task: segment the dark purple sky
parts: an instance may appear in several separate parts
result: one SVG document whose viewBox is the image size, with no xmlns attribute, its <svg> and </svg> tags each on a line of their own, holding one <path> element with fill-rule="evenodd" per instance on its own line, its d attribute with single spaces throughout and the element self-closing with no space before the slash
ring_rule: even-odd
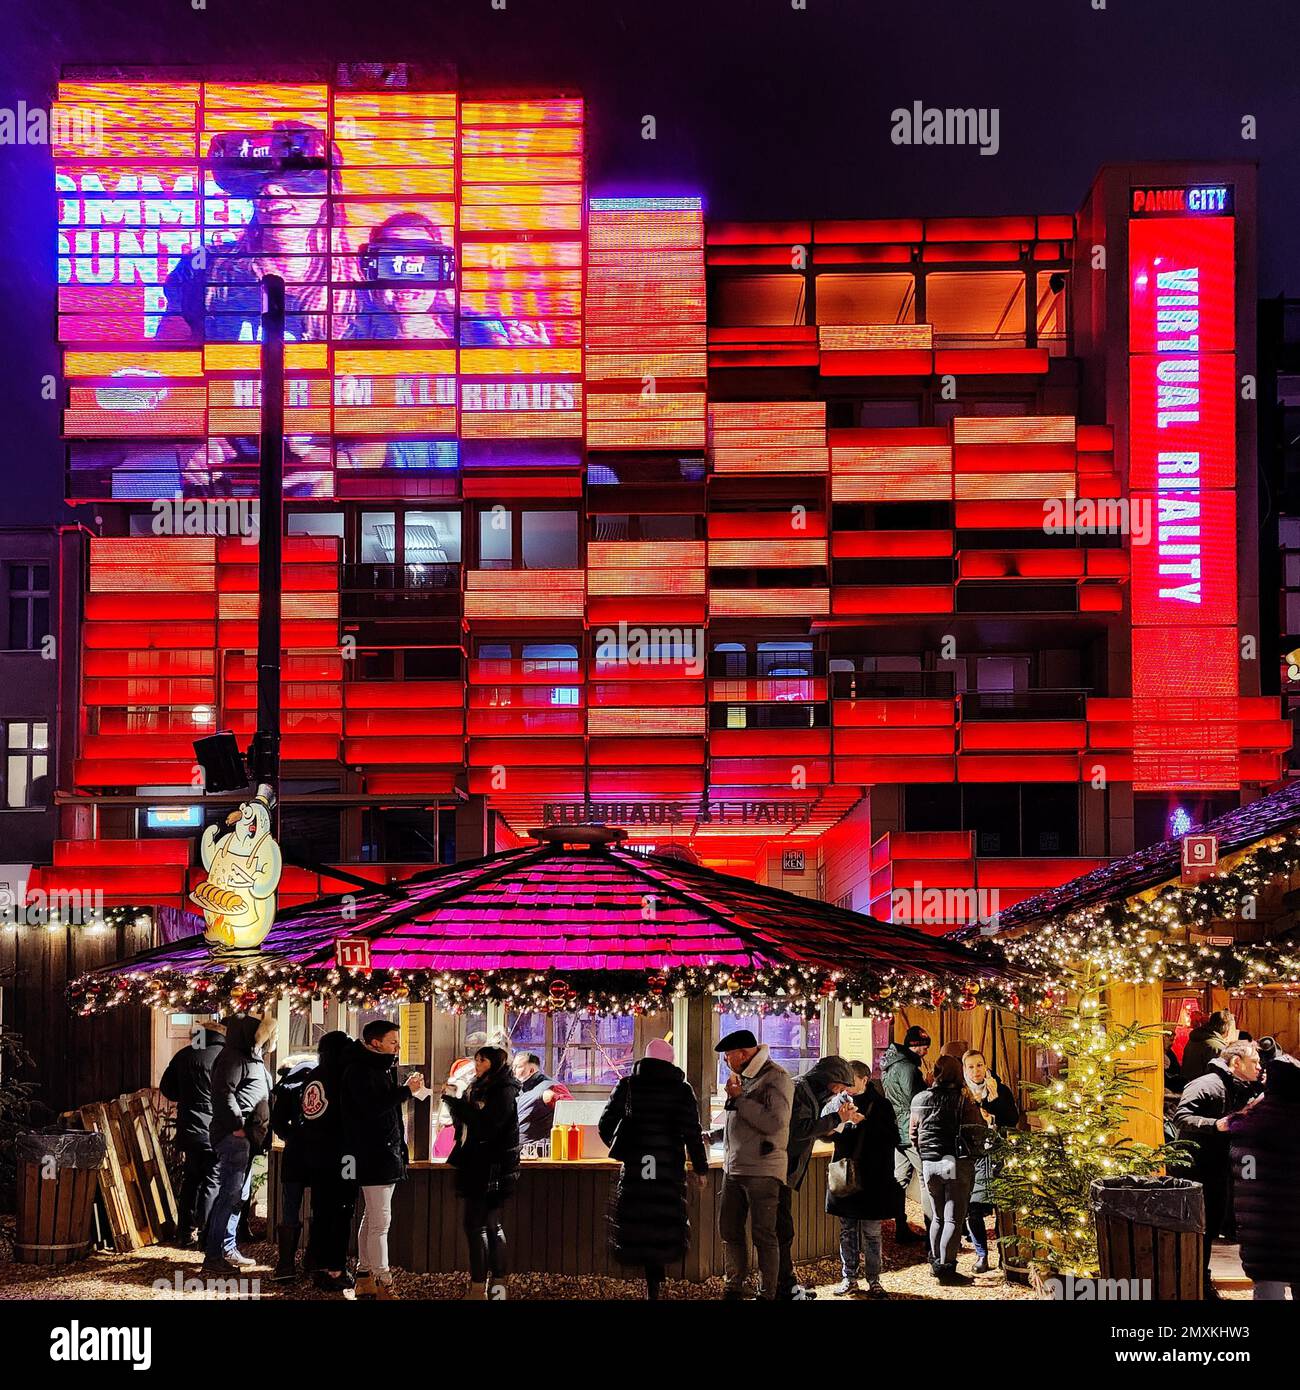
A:
<svg viewBox="0 0 1300 1390">
<path fill-rule="evenodd" d="M 703 192 L 712 218 L 981 214 L 1074 211 L 1100 163 L 1130 159 L 1248 158 L 1261 164 L 1260 293 L 1300 292 L 1300 192 L 1296 184 L 1300 134 L 1300 7 L 1291 0 L 1109 0 L 1102 11 L 1081 0 L 811 0 L 795 11 L 788 0 L 508 0 L 504 12 L 481 0 L 215 0 L 198 12 L 185 0 L 4 0 L 0 107 L 47 103 L 61 65 L 79 63 L 239 63 L 254 77 L 280 64 L 327 59 L 451 61 L 466 85 L 580 88 L 589 103 L 588 162 L 594 192 L 660 187 Z M 6 428 L 0 524 L 55 517 L 62 486 L 56 403 L 40 400 L 41 374 L 58 372 L 53 340 L 54 204 L 48 150 L 0 145 L 0 295 L 5 329 L 0 407 Z M 986 158 L 973 149 L 897 147 L 890 143 L 890 110 L 913 103 L 999 108 L 1001 152 Z M 657 141 L 640 138 L 645 114 L 657 117 Z M 1257 118 L 1258 139 L 1240 138 L 1245 114 Z"/>
</svg>

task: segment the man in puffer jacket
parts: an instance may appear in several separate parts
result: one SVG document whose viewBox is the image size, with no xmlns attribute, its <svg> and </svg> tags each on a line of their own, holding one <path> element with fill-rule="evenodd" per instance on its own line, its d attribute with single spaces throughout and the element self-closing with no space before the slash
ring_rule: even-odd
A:
<svg viewBox="0 0 1300 1390">
<path fill-rule="evenodd" d="M 204 1270 L 211 1273 L 236 1274 L 257 1262 L 236 1249 L 236 1234 L 240 1212 L 249 1195 L 253 1157 L 264 1149 L 270 1134 L 270 1097 L 272 1078 L 262 1056 L 271 1047 L 277 1030 L 273 1015 L 260 1018 L 240 1016 L 227 1020 L 225 1042 L 213 1067 L 211 1088 L 213 1111 L 209 1134 L 218 1162 L 218 1190 L 209 1219 Z"/>
<path fill-rule="evenodd" d="M 931 1045 L 931 1038 L 924 1029 L 915 1025 L 908 1028 L 902 1043 L 891 1042 L 882 1059 L 881 1076 L 882 1090 L 892 1106 L 897 1120 L 899 1136 L 895 1161 L 895 1179 L 899 1186 L 899 1204 L 895 1224 L 896 1241 L 900 1244 L 915 1244 L 924 1239 L 911 1229 L 907 1221 L 905 1197 L 914 1173 L 917 1178 L 923 1215 L 927 1228 L 933 1217 L 929 1194 L 922 1176 L 922 1161 L 909 1136 L 912 1101 L 929 1087 L 924 1068 L 924 1059 Z"/>
<path fill-rule="evenodd" d="M 813 1296 L 810 1291 L 800 1291 L 792 1256 L 792 1249 L 795 1232 L 792 1209 L 793 1192 L 801 1186 L 807 1171 L 816 1139 L 833 1134 L 840 1123 L 856 1123 L 860 1117 L 849 1094 L 855 1080 L 851 1065 L 841 1057 L 829 1056 L 821 1059 L 803 1076 L 795 1078 L 787 1152 L 786 1182 L 778 1194 L 777 1233 L 780 1250 L 777 1298 L 786 1300 Z M 835 1095 L 845 1095 L 842 1107 L 828 1107 L 828 1101 Z"/>
<path fill-rule="evenodd" d="M 1300 1301 L 1300 1060 L 1278 1052 L 1268 1064 L 1263 1098 L 1228 1117 L 1234 1212 L 1243 1268 L 1254 1282 L 1255 1300 L 1282 1300 L 1289 1284 L 1293 1300 Z"/>
</svg>

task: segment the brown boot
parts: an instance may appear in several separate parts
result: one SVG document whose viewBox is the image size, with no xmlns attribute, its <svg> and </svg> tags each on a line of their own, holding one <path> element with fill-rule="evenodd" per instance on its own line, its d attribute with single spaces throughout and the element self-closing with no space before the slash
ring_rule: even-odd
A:
<svg viewBox="0 0 1300 1390">
<path fill-rule="evenodd" d="M 375 1297 L 380 1301 L 400 1301 L 400 1296 L 396 1293 L 393 1281 L 377 1281 Z"/>
<path fill-rule="evenodd" d="M 377 1285 L 373 1275 L 367 1272 L 358 1272 L 356 1279 L 354 1294 L 357 1299 L 373 1299 L 377 1297 Z"/>
</svg>

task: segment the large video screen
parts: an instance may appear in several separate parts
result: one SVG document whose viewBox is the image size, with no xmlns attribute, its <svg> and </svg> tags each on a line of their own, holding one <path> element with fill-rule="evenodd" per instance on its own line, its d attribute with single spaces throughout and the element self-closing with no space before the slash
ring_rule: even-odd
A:
<svg viewBox="0 0 1300 1390">
<path fill-rule="evenodd" d="M 63 81 L 59 101 L 100 118 L 55 151 L 58 204 L 58 320 L 68 392 L 63 430 L 69 442 L 71 496 L 148 497 L 256 489 L 262 278 L 277 273 L 286 284 L 286 489 L 291 496 L 335 496 L 341 475 L 369 470 L 444 470 L 459 467 L 467 441 L 572 440 L 582 436 L 583 110 L 578 99 L 476 100 L 451 91 L 361 91 L 320 83 L 139 81 Z"/>
</svg>

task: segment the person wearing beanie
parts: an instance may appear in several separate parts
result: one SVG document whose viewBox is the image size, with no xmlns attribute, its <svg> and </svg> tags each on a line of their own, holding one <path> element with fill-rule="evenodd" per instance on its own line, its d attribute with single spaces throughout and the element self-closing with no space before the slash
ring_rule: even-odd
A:
<svg viewBox="0 0 1300 1390">
<path fill-rule="evenodd" d="M 1294 1301 L 1300 1299 L 1300 1061 L 1277 1049 L 1268 1065 L 1263 1096 L 1227 1117 L 1233 1184 L 1233 1207 L 1243 1269 L 1253 1281 L 1255 1300 L 1283 1301 L 1288 1284 Z"/>
<path fill-rule="evenodd" d="M 809 1071 L 795 1079 L 787 1151 L 786 1180 L 778 1196 L 777 1233 L 780 1250 L 777 1297 L 784 1300 L 813 1297 L 811 1291 L 800 1287 L 793 1261 L 792 1251 L 795 1232 L 792 1209 L 793 1195 L 803 1184 L 816 1140 L 830 1135 L 841 1125 L 861 1120 L 850 1093 L 856 1079 L 849 1062 L 837 1055 L 820 1058 Z M 840 1104 L 830 1105 L 832 1098 L 840 1098 Z"/>
<path fill-rule="evenodd" d="M 721 1039 L 715 1048 L 727 1064 L 725 1125 L 713 1133 L 724 1141 L 724 1172 L 719 1212 L 719 1231 L 723 1242 L 726 1274 L 725 1300 L 742 1300 L 749 1269 L 750 1238 L 757 1255 L 761 1283 L 760 1300 L 776 1300 L 780 1255 L 777 1227 L 780 1192 L 785 1184 L 788 1166 L 787 1154 L 794 1086 L 790 1074 L 770 1057 L 769 1050 L 749 1029 L 737 1029 Z"/>
<path fill-rule="evenodd" d="M 649 1299 L 657 1301 L 667 1266 L 683 1260 L 690 1246 L 686 1159 L 691 1162 L 690 1184 L 703 1189 L 708 1182 L 708 1155 L 702 1131 L 697 1096 L 676 1062 L 671 1044 L 658 1038 L 648 1044 L 644 1056 L 616 1086 L 600 1118 L 598 1130 L 612 1157 L 622 1164 L 611 1223 L 613 1253 L 620 1262 L 643 1270 Z"/>
<path fill-rule="evenodd" d="M 909 1135 L 912 1100 L 927 1088 L 928 1082 L 924 1068 L 924 1059 L 931 1045 L 931 1038 L 924 1028 L 912 1024 L 907 1030 L 902 1043 L 892 1042 L 883 1056 L 881 1066 L 881 1086 L 894 1111 L 898 1132 L 895 1166 L 895 1179 L 899 1187 L 898 1210 L 895 1220 L 895 1237 L 898 1244 L 917 1244 L 926 1239 L 911 1230 L 906 1217 L 906 1196 L 914 1175 L 919 1185 L 920 1199 L 924 1219 L 928 1227 L 933 1217 L 929 1193 L 922 1177 L 922 1161 Z"/>
</svg>

